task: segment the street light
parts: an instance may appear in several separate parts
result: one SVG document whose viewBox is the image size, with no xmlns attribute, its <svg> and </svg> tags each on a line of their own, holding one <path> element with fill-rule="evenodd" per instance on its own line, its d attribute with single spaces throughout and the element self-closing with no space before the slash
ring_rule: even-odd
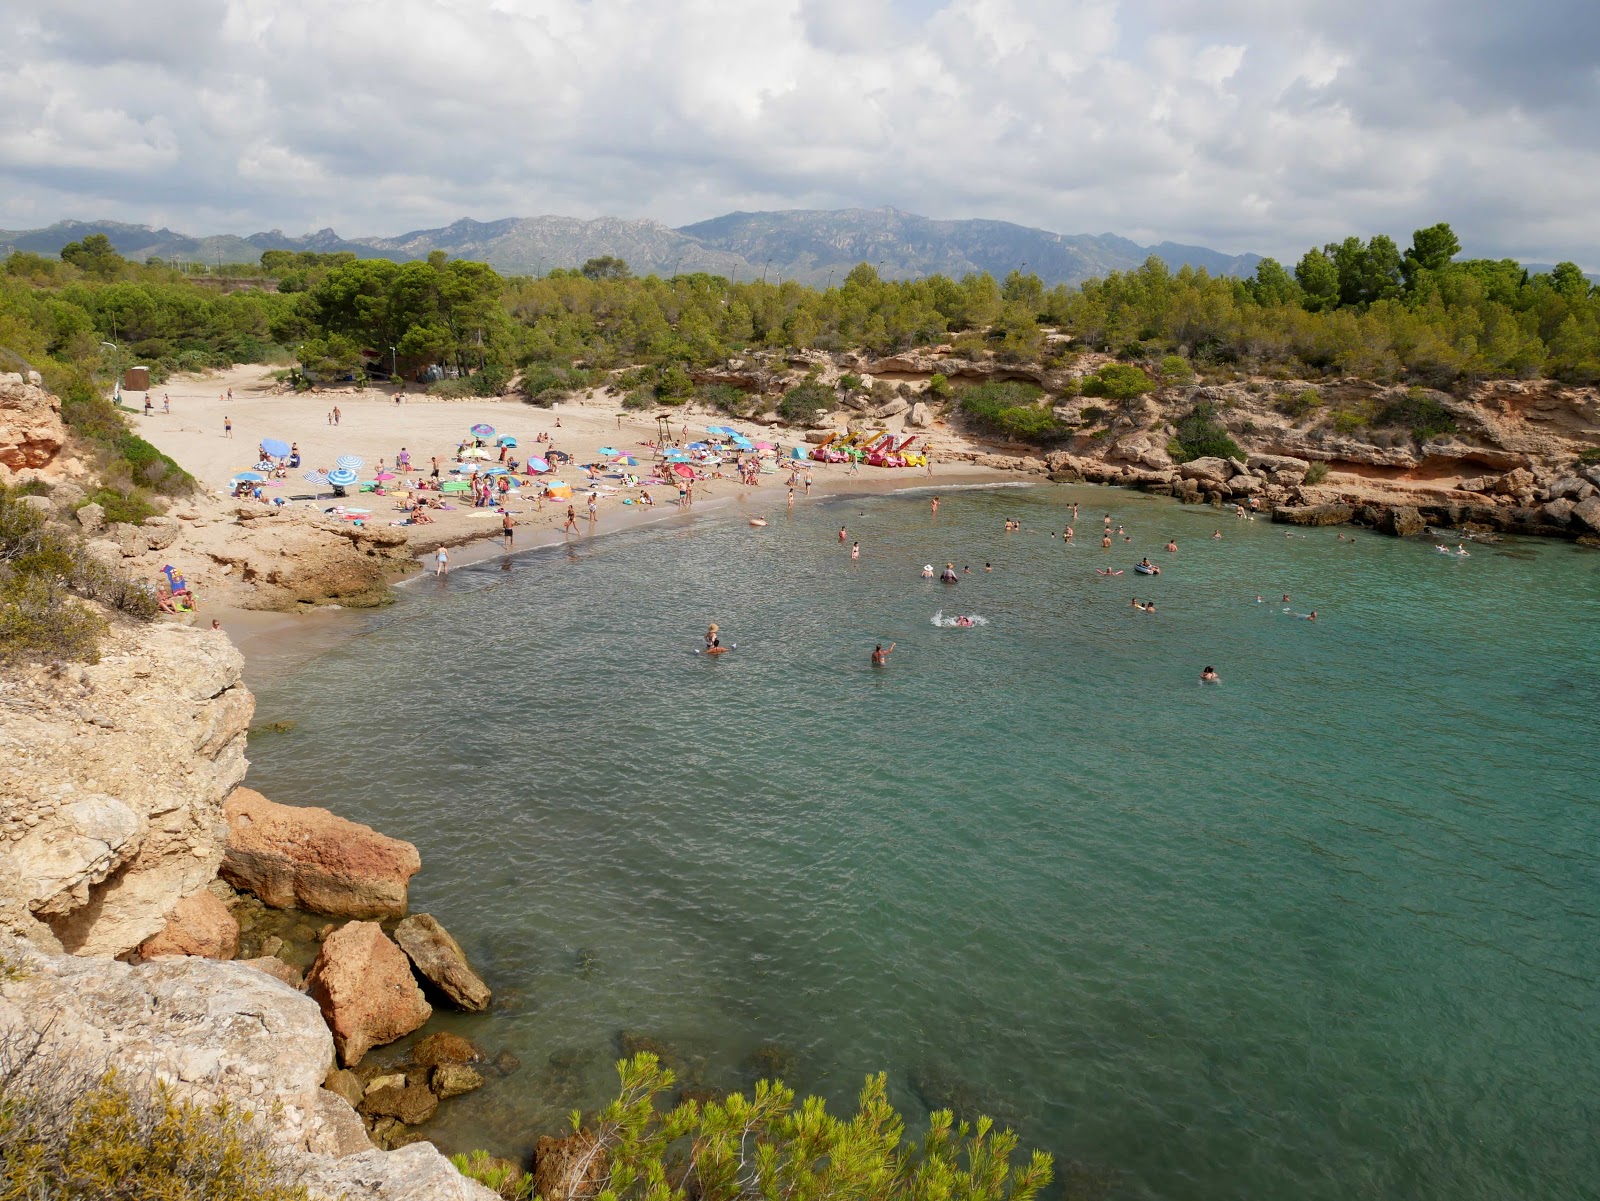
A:
<svg viewBox="0 0 1600 1201">
<path fill-rule="evenodd" d="M 397 376 L 397 348 L 391 344 L 391 377 Z"/>
<path fill-rule="evenodd" d="M 770 266 L 772 260 L 769 258 L 764 265 L 763 271 L 761 277 L 761 281 L 764 285 L 766 278 L 767 270 Z"/>
<path fill-rule="evenodd" d="M 114 364 L 115 377 L 112 398 L 114 404 L 120 404 L 121 398 L 121 373 L 120 361 L 121 355 L 120 348 L 114 342 L 101 341 L 100 345 L 112 349 L 116 357 Z"/>
</svg>

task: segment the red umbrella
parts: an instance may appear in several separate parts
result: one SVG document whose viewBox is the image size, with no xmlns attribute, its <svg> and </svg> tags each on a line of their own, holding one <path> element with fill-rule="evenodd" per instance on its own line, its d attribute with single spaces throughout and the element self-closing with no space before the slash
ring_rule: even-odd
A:
<svg viewBox="0 0 1600 1201">
<path fill-rule="evenodd" d="M 692 479 L 694 474 L 693 469 L 686 464 L 678 464 L 673 467 L 672 471 L 679 476 Z"/>
</svg>

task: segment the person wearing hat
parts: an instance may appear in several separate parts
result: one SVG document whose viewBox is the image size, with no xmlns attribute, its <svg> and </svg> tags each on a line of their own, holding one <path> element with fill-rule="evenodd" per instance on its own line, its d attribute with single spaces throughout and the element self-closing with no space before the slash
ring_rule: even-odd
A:
<svg viewBox="0 0 1600 1201">
<path fill-rule="evenodd" d="M 706 649 L 711 650 L 720 649 L 719 626 L 713 622 L 709 626 L 705 636 Z"/>
</svg>

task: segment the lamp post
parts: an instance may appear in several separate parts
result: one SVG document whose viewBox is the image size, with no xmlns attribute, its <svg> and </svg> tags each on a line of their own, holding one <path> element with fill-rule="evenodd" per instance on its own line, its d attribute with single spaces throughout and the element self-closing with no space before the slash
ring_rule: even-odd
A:
<svg viewBox="0 0 1600 1201">
<path fill-rule="evenodd" d="M 761 281 L 764 285 L 766 279 L 767 271 L 770 267 L 771 259 L 769 258 L 764 265 L 763 271 L 761 277 Z"/>
<path fill-rule="evenodd" d="M 114 342 L 102 341 L 99 345 L 112 349 L 115 357 L 114 362 L 115 377 L 112 397 L 114 404 L 121 404 L 121 389 L 122 375 L 120 363 L 121 357 L 120 348 Z"/>
<path fill-rule="evenodd" d="M 397 348 L 391 344 L 391 377 L 397 376 Z"/>
</svg>

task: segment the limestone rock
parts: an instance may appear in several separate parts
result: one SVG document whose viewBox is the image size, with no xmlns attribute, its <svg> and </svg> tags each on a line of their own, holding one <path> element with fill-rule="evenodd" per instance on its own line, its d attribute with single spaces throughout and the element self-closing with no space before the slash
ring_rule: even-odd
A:
<svg viewBox="0 0 1600 1201">
<path fill-rule="evenodd" d="M 1543 516 L 1556 524 L 1566 526 L 1571 520 L 1575 506 L 1573 501 L 1565 499 L 1554 499 L 1544 504 L 1541 509 Z"/>
<path fill-rule="evenodd" d="M 168 956 L 195 956 L 224 960 L 236 958 L 239 948 L 239 926 L 229 908 L 208 890 L 202 889 L 179 902 L 168 916 L 165 929 L 141 943 L 139 955 L 147 960 Z"/>
<path fill-rule="evenodd" d="M 26 508 L 32 509 L 48 517 L 53 514 L 54 504 L 48 497 L 35 495 L 26 495 L 19 498 L 17 503 Z"/>
<path fill-rule="evenodd" d="M 66 433 L 60 414 L 60 400 L 39 386 L 37 376 L 31 378 L 15 373 L 0 373 L 0 464 L 14 471 L 51 468 L 64 444 Z"/>
<path fill-rule="evenodd" d="M 1219 457 L 1202 457 L 1183 463 L 1179 468 L 1181 479 L 1194 480 L 1203 484 L 1220 484 L 1230 479 L 1233 473 L 1233 468 L 1227 460 Z"/>
<path fill-rule="evenodd" d="M 301 992 L 305 986 L 301 972 L 292 965 L 273 955 L 267 955 L 238 961 L 243 965 L 262 972 Z"/>
<path fill-rule="evenodd" d="M 148 548 L 146 536 L 140 527 L 127 522 L 116 522 L 109 525 L 105 531 L 108 538 L 116 543 L 124 557 L 132 557 L 142 554 Z"/>
<path fill-rule="evenodd" d="M 422 1038 L 413 1048 L 411 1057 L 417 1064 L 430 1067 L 448 1063 L 465 1063 L 482 1059 L 482 1054 L 476 1046 L 465 1038 L 447 1032 L 439 1031 Z"/>
<path fill-rule="evenodd" d="M 280 805 L 247 788 L 238 788 L 226 800 L 227 844 L 221 874 L 232 886 L 251 892 L 269 905 L 281 908 L 296 907 L 327 915 L 367 918 L 404 915 L 409 878 L 421 867 L 416 847 L 333 815 L 327 809 Z"/>
<path fill-rule="evenodd" d="M 145 544 L 150 550 L 162 550 L 171 546 L 177 539 L 182 531 L 177 519 L 169 516 L 152 516 L 144 521 L 141 528 L 144 532 Z"/>
<path fill-rule="evenodd" d="M 1348 523 L 1354 515 L 1354 509 L 1351 505 L 1333 503 L 1293 506 L 1280 506 L 1272 511 L 1272 521 L 1307 526 L 1328 526 Z"/>
<path fill-rule="evenodd" d="M 370 1151 L 373 1146 L 361 1117 L 345 1098 L 325 1088 L 318 1091 L 314 1098 L 315 1114 L 323 1141 L 327 1144 L 327 1152 L 337 1159 Z"/>
<path fill-rule="evenodd" d="M 471 1012 L 483 1012 L 492 998 L 489 988 L 471 968 L 459 944 L 430 914 L 415 914 L 401 921 L 395 928 L 394 939 L 405 952 L 421 975 L 441 991 L 458 1007 Z"/>
<path fill-rule="evenodd" d="M 450 1099 L 475 1090 L 484 1084 L 484 1078 L 478 1071 L 464 1064 L 454 1063 L 445 1063 L 433 1068 L 429 1080 L 432 1091 L 442 1100 Z"/>
<path fill-rule="evenodd" d="M 361 1105 L 363 1111 L 373 1117 L 391 1116 L 408 1125 L 419 1125 L 431 1118 L 438 1108 L 439 1098 L 429 1088 L 419 1085 L 391 1086 L 370 1090 L 365 1095 Z"/>
<path fill-rule="evenodd" d="M 357 1065 L 371 1047 L 394 1041 L 424 1024 L 432 1012 L 413 976 L 408 959 L 375 922 L 353 921 L 332 934 L 324 943 L 307 979 L 308 994 L 319 1003 L 345 1067 Z"/>
<path fill-rule="evenodd" d="M 348 1069 L 338 1068 L 329 1073 L 323 1084 L 324 1089 L 334 1093 L 343 1099 L 353 1108 L 360 1106 L 365 1094 L 365 1088 L 356 1074 Z"/>
<path fill-rule="evenodd" d="M 319 1164 L 304 1175 L 302 1181 L 319 1201 L 492 1201 L 499 1201 L 497 1195 L 481 1185 L 462 1176 L 431 1143 L 417 1142 L 395 1151 L 373 1150 Z"/>
<path fill-rule="evenodd" d="M 1388 510 L 1381 520 L 1379 529 L 1399 537 L 1413 537 L 1423 532 L 1426 528 L 1426 522 L 1419 511 L 1415 507 L 1397 506 Z"/>
<path fill-rule="evenodd" d="M 932 424 L 932 413 L 926 402 L 918 401 L 912 404 L 908 412 L 906 423 L 908 427 L 925 428 Z"/>
<path fill-rule="evenodd" d="M 95 503 L 89 503 L 75 510 L 75 517 L 86 533 L 91 534 L 96 533 L 104 529 L 105 519 L 103 507 Z"/>
<path fill-rule="evenodd" d="M 1582 501 L 1575 505 L 1571 512 L 1572 519 L 1583 524 L 1593 531 L 1600 532 L 1600 495 Z"/>
<path fill-rule="evenodd" d="M 245 773 L 244 737 L 254 702 L 240 680 L 241 656 L 229 641 L 178 625 L 114 626 L 102 645 L 102 660 L 61 679 L 14 685 L 23 704 L 9 709 L 0 724 L 0 812 L 27 825 L 25 838 L 0 844 L 0 893 L 0 923 L 36 938 L 41 920 L 68 950 L 90 955 L 122 955 L 161 930 L 175 905 L 213 880 L 222 854 L 222 800 Z M 32 924 L 7 918 L 16 905 L 36 919 Z"/>
</svg>

